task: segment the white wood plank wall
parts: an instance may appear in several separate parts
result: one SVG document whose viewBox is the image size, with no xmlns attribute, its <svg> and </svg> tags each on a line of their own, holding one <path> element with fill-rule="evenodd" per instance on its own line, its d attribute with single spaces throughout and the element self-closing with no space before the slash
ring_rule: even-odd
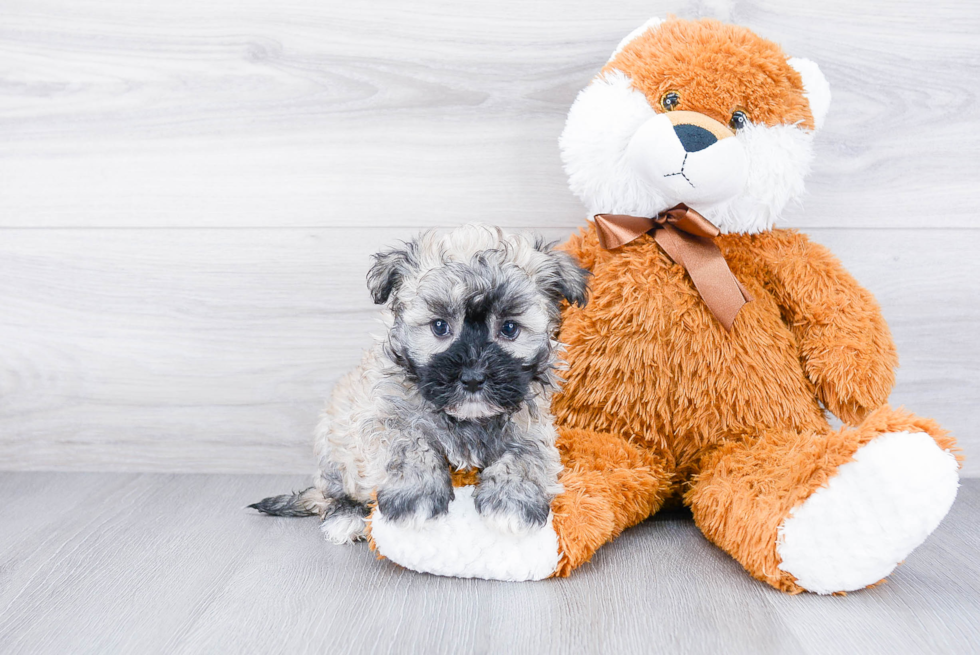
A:
<svg viewBox="0 0 980 655">
<path fill-rule="evenodd" d="M 821 65 L 835 92 L 805 205 L 788 220 L 832 248 L 881 302 L 899 345 L 903 365 L 892 401 L 938 419 L 958 436 L 967 453 L 966 475 L 980 476 L 980 264 L 980 101 L 980 4 L 960 1 L 786 2 L 543 1 L 258 1 L 0 0 L 0 469 L 303 472 L 311 468 L 310 436 L 323 396 L 369 341 L 374 313 L 362 283 L 370 252 L 423 228 L 477 220 L 512 227 L 534 227 L 560 239 L 583 222 L 583 211 L 565 187 L 556 144 L 568 106 L 622 36 L 652 15 L 713 16 L 746 25 Z"/>
</svg>

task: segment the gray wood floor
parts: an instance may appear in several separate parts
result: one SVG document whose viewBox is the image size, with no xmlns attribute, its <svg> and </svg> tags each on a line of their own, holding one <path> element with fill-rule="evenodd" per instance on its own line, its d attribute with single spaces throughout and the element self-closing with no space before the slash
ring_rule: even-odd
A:
<svg viewBox="0 0 980 655">
<path fill-rule="evenodd" d="M 441 578 L 413 573 L 376 559 L 364 544 L 341 548 L 324 543 L 312 519 L 272 519 L 241 509 L 249 501 L 304 484 L 302 476 L 120 474 L 104 473 L 1 473 L 0 490 L 0 653 L 201 653 L 240 652 L 533 653 L 561 652 L 780 653 L 976 653 L 980 642 L 980 527 L 980 480 L 964 480 L 957 503 L 939 530 L 882 586 L 841 597 L 786 596 L 748 578 L 733 561 L 701 537 L 687 515 L 665 515 L 628 531 L 570 579 L 528 583 L 499 583 Z"/>
</svg>

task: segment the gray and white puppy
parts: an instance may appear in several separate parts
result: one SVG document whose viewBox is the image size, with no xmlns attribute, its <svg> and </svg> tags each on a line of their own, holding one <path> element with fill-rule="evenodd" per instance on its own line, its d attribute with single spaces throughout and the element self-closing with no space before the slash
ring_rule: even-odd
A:
<svg viewBox="0 0 980 655">
<path fill-rule="evenodd" d="M 561 468 L 550 407 L 551 394 L 556 387 L 556 334 L 562 302 L 585 304 L 587 274 L 564 252 L 555 251 L 539 237 L 480 226 L 466 226 L 440 236 L 428 232 L 398 248 L 378 253 L 366 279 L 375 303 L 386 305 L 387 335 L 364 354 L 361 364 L 337 383 L 316 433 L 317 472 L 314 486 L 300 493 L 269 498 L 250 506 L 268 514 L 283 516 L 321 516 L 328 541 L 343 543 L 363 538 L 372 494 L 376 492 L 377 510 L 389 520 L 420 522 L 446 513 L 454 496 L 450 470 L 481 469 L 473 500 L 480 515 L 502 530 L 521 532 L 545 525 L 553 498 L 561 489 L 557 479 Z"/>
</svg>

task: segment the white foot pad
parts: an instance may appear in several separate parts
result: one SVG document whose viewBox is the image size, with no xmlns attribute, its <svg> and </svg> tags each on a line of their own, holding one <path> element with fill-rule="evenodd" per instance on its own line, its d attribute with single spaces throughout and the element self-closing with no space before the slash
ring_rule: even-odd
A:
<svg viewBox="0 0 980 655">
<path fill-rule="evenodd" d="M 549 577 L 556 570 L 559 559 L 558 542 L 550 514 L 545 527 L 523 534 L 508 534 L 492 529 L 477 512 L 473 502 L 473 486 L 455 488 L 455 498 L 450 504 L 448 514 L 425 522 L 419 527 L 388 522 L 376 509 L 371 522 L 371 534 L 379 553 L 397 564 L 412 570 L 446 576 L 467 577 L 511 581 L 537 580 Z"/>
<path fill-rule="evenodd" d="M 793 575 L 799 585 L 810 591 L 822 594 L 860 589 L 883 579 L 936 528 L 953 503 L 958 485 L 957 462 L 952 454 L 939 448 L 931 437 L 923 433 L 898 432 L 881 435 L 858 450 L 853 460 L 841 466 L 837 474 L 793 511 L 779 529 L 777 551 L 783 561 L 778 568 Z"/>
</svg>

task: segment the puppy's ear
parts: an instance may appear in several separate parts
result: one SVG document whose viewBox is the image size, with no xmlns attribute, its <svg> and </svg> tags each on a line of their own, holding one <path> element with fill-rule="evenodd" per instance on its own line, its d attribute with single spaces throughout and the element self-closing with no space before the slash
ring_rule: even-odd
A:
<svg viewBox="0 0 980 655">
<path fill-rule="evenodd" d="M 415 260 L 415 253 L 417 249 L 415 242 L 405 243 L 405 248 L 385 250 L 373 255 L 375 262 L 368 272 L 367 277 L 367 284 L 375 304 L 383 304 L 387 302 L 409 272 Z"/>
<path fill-rule="evenodd" d="M 540 238 L 537 243 L 537 249 L 547 255 L 549 262 L 538 272 L 537 281 L 554 299 L 557 305 L 563 300 L 581 307 L 586 306 L 588 295 L 588 280 L 590 272 L 580 267 L 574 257 L 567 253 L 553 248 L 554 243 L 546 243 Z"/>
</svg>

